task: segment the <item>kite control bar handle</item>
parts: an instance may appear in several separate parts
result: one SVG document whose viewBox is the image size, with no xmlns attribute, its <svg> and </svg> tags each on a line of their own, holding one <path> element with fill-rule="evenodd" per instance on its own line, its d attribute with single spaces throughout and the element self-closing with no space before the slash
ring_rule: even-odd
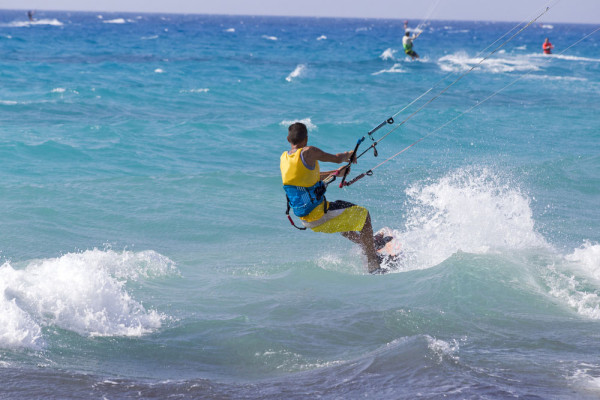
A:
<svg viewBox="0 0 600 400">
<path fill-rule="evenodd" d="M 337 176 L 338 176 L 340 171 L 338 170 L 334 171 L 336 172 L 331 173 L 328 177 L 323 180 L 323 183 L 327 186 L 331 183 L 335 181 Z"/>
<path fill-rule="evenodd" d="M 370 131 L 368 133 L 369 137 L 374 141 L 372 134 L 387 124 L 391 124 L 390 125 L 394 123 L 394 121 L 393 117 L 391 117 L 386 120 L 382 122 L 377 126 Z"/>
<path fill-rule="evenodd" d="M 339 186 L 341 188 L 348 186 L 353 183 L 360 179 L 366 175 L 368 176 L 372 175 L 372 171 L 368 171 L 355 178 L 347 184 L 345 181 L 351 165 L 353 161 L 363 155 L 367 151 L 372 147 L 376 158 L 378 155 L 376 147 L 377 143 L 372 136 L 372 134 L 387 124 L 394 124 L 394 118 L 390 117 L 382 122 L 370 131 L 369 130 L 368 135 L 374 143 L 370 147 L 357 157 L 356 156 L 359 147 L 361 143 L 365 140 L 365 136 L 358 140 L 350 158 Z"/>
<path fill-rule="evenodd" d="M 372 176 L 374 171 L 370 170 L 357 176 L 353 179 L 347 182 L 344 182 L 344 186 L 349 186 L 353 184 L 366 176 Z"/>
<path fill-rule="evenodd" d="M 344 171 L 344 176 L 343 174 L 342 180 L 339 185 L 339 188 L 343 188 L 344 184 L 350 168 L 349 168 L 353 161 L 360 145 L 365 139 L 364 135 L 362 138 L 358 140 L 354 149 L 352 153 L 349 161 Z"/>
</svg>

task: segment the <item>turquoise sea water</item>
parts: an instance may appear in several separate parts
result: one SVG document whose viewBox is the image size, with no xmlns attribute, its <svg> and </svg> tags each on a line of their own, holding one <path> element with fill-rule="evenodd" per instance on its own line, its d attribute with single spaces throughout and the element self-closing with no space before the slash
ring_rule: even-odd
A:
<svg viewBox="0 0 600 400">
<path fill-rule="evenodd" d="M 365 133 L 444 78 L 437 88 L 398 117 L 398 122 L 478 62 L 478 54 L 517 23 L 432 21 L 414 44 L 421 60 L 407 60 L 401 51 L 402 20 L 328 19 L 38 12 L 34 23 L 27 22 L 25 12 L 1 11 L 0 16 L 0 358 L 0 398 L 375 398 L 597 398 L 600 393 L 600 121 L 600 38 L 594 34 L 564 54 L 540 55 L 543 39 L 548 36 L 558 53 L 597 28 L 591 25 L 536 23 L 380 143 L 378 159 L 366 153 L 351 174 L 368 170 L 522 76 L 521 80 L 348 188 L 330 187 L 327 198 L 352 201 L 369 208 L 375 228 L 394 228 L 406 255 L 397 273 L 370 277 L 358 248 L 339 236 L 296 231 L 288 224 L 278 165 L 289 123 L 300 120 L 309 126 L 310 143 L 331 152 L 349 151 Z M 384 127 L 374 135 L 379 138 L 391 128 Z"/>
</svg>

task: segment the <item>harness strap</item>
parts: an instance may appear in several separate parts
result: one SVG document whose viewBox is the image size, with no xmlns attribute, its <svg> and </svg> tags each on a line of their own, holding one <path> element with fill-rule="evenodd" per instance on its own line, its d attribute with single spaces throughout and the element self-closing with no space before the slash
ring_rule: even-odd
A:
<svg viewBox="0 0 600 400">
<path fill-rule="evenodd" d="M 289 199 L 287 195 L 286 196 L 286 205 L 287 203 L 286 215 L 292 226 L 299 230 L 305 230 L 308 228 L 304 227 L 298 227 L 294 222 L 291 216 L 290 215 L 290 208 L 291 210 Z"/>
<path fill-rule="evenodd" d="M 304 227 L 298 227 L 294 222 L 290 214 L 290 210 L 291 210 L 289 198 L 286 194 L 286 215 L 288 219 L 292 226 L 299 230 L 305 230 L 308 228 Z M 323 200 L 323 205 L 324 213 L 328 213 L 328 204 L 326 199 L 324 195 L 322 196 Z"/>
</svg>

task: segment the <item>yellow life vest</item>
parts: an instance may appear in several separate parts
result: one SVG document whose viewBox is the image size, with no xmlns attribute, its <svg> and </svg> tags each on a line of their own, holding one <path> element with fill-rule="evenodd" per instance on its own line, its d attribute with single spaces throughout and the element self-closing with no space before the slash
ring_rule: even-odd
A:
<svg viewBox="0 0 600 400">
<path fill-rule="evenodd" d="M 291 185 L 305 187 L 310 187 L 316 184 L 320 179 L 320 169 L 318 161 L 315 162 L 315 167 L 311 170 L 307 168 L 302 160 L 301 154 L 303 149 L 301 148 L 291 154 L 287 151 L 283 152 L 280 159 L 280 167 L 282 175 L 282 180 L 284 185 Z"/>
</svg>

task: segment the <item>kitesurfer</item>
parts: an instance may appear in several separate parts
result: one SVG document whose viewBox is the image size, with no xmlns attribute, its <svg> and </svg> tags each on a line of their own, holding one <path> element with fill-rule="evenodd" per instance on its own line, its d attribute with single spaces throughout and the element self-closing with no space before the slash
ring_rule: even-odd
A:
<svg viewBox="0 0 600 400">
<path fill-rule="evenodd" d="M 552 54 L 552 52 L 551 50 L 555 47 L 549 42 L 549 38 L 545 38 L 545 40 L 542 47 L 543 49 L 544 54 Z"/>
<path fill-rule="evenodd" d="M 409 31 L 408 28 L 408 21 L 405 21 L 404 24 L 405 31 L 405 35 L 402 40 L 405 54 L 409 56 L 413 59 L 419 58 L 419 56 L 413 49 L 413 41 L 419 37 L 420 33 L 411 36 Z"/>
<path fill-rule="evenodd" d="M 348 166 L 344 166 L 336 170 L 321 172 L 319 161 L 337 163 L 350 162 L 354 152 L 350 151 L 334 154 L 328 153 L 316 147 L 307 145 L 308 139 L 308 133 L 305 124 L 297 122 L 289 126 L 287 139 L 291 146 L 290 150 L 283 152 L 280 158 L 280 166 L 284 188 L 288 203 L 288 217 L 290 207 L 301 220 L 305 230 L 309 228 L 315 232 L 332 233 L 338 233 L 360 246 L 367 258 L 368 268 L 369 273 L 377 273 L 380 269 L 380 262 L 375 246 L 370 216 L 367 209 L 349 202 L 340 200 L 329 202 L 325 199 L 326 186 L 322 181 L 333 175 L 343 175 Z M 356 162 L 355 158 L 351 161 Z"/>
</svg>

